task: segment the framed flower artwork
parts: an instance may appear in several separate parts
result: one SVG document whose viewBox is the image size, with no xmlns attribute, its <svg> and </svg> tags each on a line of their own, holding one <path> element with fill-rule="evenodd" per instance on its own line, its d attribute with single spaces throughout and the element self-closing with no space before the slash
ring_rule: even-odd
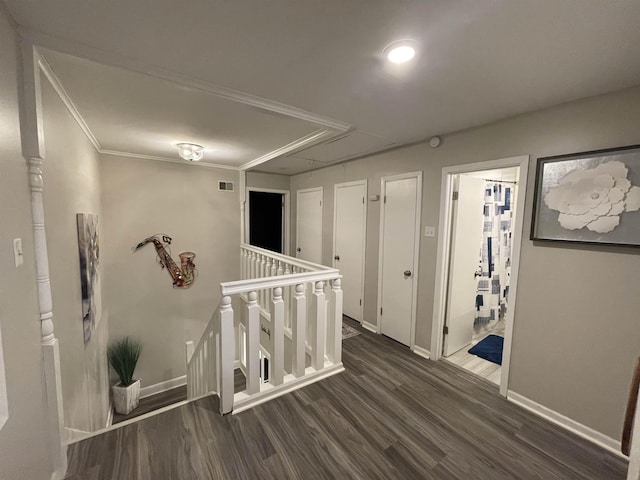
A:
<svg viewBox="0 0 640 480">
<path fill-rule="evenodd" d="M 542 158 L 538 159 L 536 174 L 534 206 L 531 233 L 531 240 L 574 242 L 594 244 L 636 246 L 640 245 L 640 145 Z"/>
</svg>

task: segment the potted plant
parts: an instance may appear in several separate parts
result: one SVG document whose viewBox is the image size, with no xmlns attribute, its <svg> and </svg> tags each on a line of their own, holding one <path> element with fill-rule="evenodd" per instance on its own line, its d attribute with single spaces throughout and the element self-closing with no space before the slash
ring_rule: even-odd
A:
<svg viewBox="0 0 640 480">
<path fill-rule="evenodd" d="M 141 351 L 141 343 L 129 337 L 124 338 L 113 342 L 108 346 L 107 353 L 109 363 L 120 379 L 120 383 L 112 387 L 114 401 L 115 411 L 120 414 L 127 415 L 138 406 L 140 391 L 140 379 L 134 380 L 133 376 Z"/>
</svg>

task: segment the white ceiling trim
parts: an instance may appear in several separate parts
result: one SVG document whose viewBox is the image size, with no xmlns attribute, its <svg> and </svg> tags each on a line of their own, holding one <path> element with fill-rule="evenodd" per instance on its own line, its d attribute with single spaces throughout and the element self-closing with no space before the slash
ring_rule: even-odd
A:
<svg viewBox="0 0 640 480">
<path fill-rule="evenodd" d="M 293 151 L 299 150 L 317 143 L 326 138 L 336 135 L 336 132 L 327 130 L 317 130 L 291 143 L 255 159 L 240 166 L 240 170 L 246 170 Z"/>
<path fill-rule="evenodd" d="M 107 65 L 121 68 L 158 78 L 206 92 L 226 99 L 312 123 L 324 127 L 342 131 L 350 130 L 351 125 L 284 104 L 184 75 L 122 56 L 84 45 L 74 43 L 67 40 L 23 27 L 18 28 L 20 36 L 30 41 L 35 45 Z"/>
<path fill-rule="evenodd" d="M 65 89 L 47 61 L 42 55 L 38 55 L 38 63 L 40 70 L 47 79 L 59 97 L 88 139 L 97 151 L 101 153 L 102 149 L 100 143 L 90 129 Z"/>
<path fill-rule="evenodd" d="M 207 162 L 193 162 L 165 157 L 103 149 L 99 142 L 80 113 L 78 109 L 52 68 L 43 56 L 38 55 L 38 66 L 80 128 L 99 154 L 132 158 L 153 160 L 195 166 L 199 166 L 232 170 L 246 170 L 252 167 L 259 165 L 279 156 L 313 146 L 322 140 L 333 136 L 342 138 L 346 134 L 341 131 L 329 130 L 317 130 L 286 145 L 248 162 L 239 167 Z"/>
<path fill-rule="evenodd" d="M 213 168 L 232 170 L 237 171 L 242 169 L 236 166 L 217 164 L 206 162 L 197 162 L 187 161 L 165 157 L 139 154 L 109 150 L 99 150 L 100 154 L 111 156 L 118 156 L 139 159 L 143 159 L 159 161 L 179 164 L 193 166 Z"/>
</svg>

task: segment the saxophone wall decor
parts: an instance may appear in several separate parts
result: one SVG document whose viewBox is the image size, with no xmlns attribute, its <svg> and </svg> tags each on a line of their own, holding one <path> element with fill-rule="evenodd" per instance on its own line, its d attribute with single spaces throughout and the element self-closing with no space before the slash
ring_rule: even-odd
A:
<svg viewBox="0 0 640 480">
<path fill-rule="evenodd" d="M 192 252 L 183 252 L 179 254 L 180 260 L 180 268 L 175 262 L 165 247 L 170 245 L 172 240 L 169 236 L 162 234 L 162 236 L 158 235 L 154 235 L 145 239 L 132 249 L 135 252 L 144 246 L 149 243 L 153 243 L 157 253 L 159 262 L 162 268 L 166 268 L 172 279 L 174 288 L 185 288 L 192 285 L 197 275 L 197 271 L 193 262 L 196 254 Z"/>
</svg>

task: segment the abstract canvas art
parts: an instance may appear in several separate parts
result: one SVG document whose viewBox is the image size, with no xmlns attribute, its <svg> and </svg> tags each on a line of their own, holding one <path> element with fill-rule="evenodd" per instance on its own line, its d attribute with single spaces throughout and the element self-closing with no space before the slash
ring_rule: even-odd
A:
<svg viewBox="0 0 640 480">
<path fill-rule="evenodd" d="M 640 145 L 538 159 L 534 208 L 531 235 L 531 240 L 543 240 L 633 246 L 640 244 Z"/>
<path fill-rule="evenodd" d="M 82 316 L 84 339 L 85 345 L 90 339 L 95 326 L 96 312 L 95 296 L 94 294 L 98 281 L 99 251 L 98 220 L 96 215 L 78 213 L 77 218 L 78 240 L 80 264 L 80 273 L 82 296 Z"/>
</svg>

